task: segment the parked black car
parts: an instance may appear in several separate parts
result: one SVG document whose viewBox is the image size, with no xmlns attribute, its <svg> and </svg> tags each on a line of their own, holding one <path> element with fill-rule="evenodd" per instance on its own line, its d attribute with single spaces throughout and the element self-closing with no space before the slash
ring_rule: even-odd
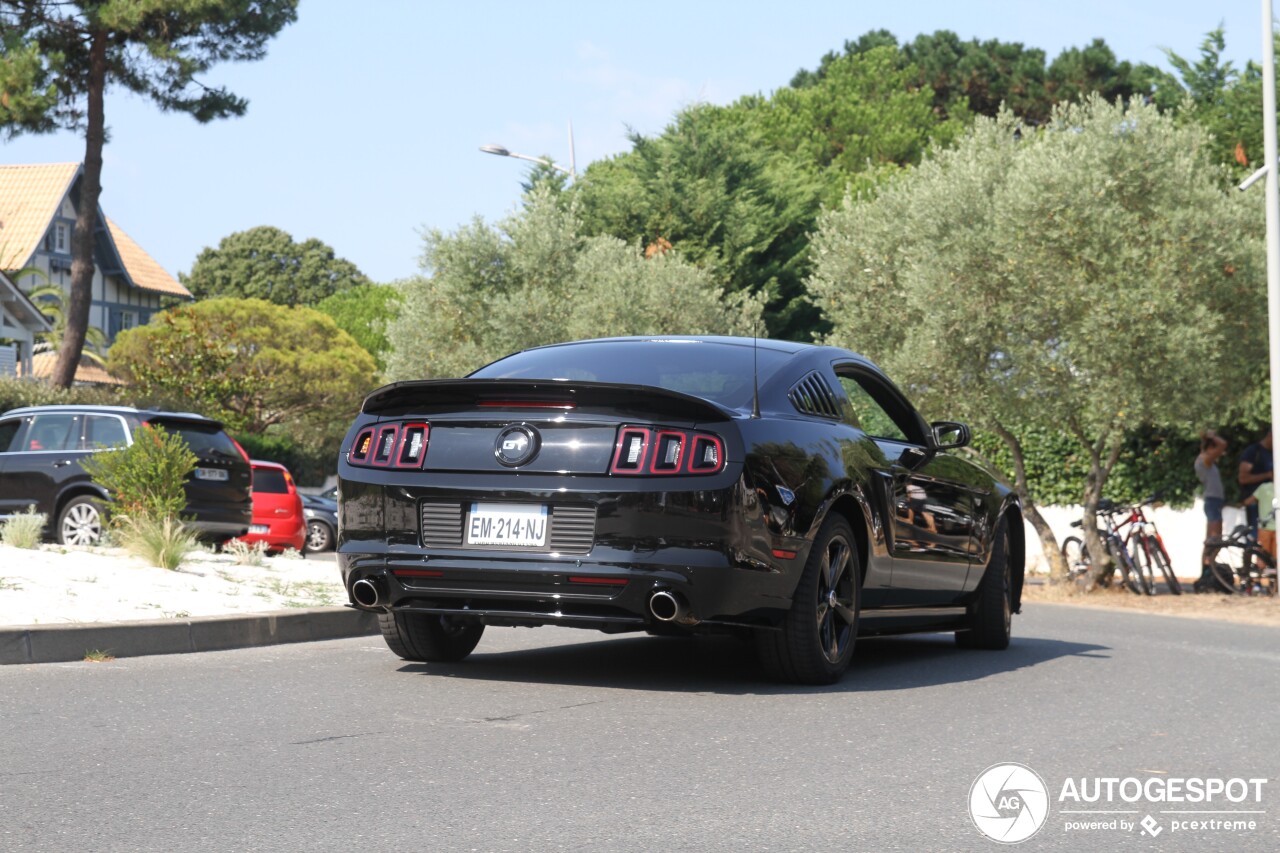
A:
<svg viewBox="0 0 1280 853">
<path fill-rule="evenodd" d="M 55 405 L 14 409 L 0 415 L 0 519 L 33 505 L 49 519 L 46 535 L 63 544 L 95 544 L 101 537 L 107 493 L 87 475 L 79 461 L 96 450 L 130 444 L 144 423 L 181 435 L 198 459 L 197 467 L 185 485 L 187 505 L 184 513 L 201 538 L 220 542 L 247 532 L 252 519 L 251 472 L 247 458 L 218 422 L 198 415 L 107 406 Z"/>
<path fill-rule="evenodd" d="M 836 348 L 766 340 L 679 337 L 602 339 L 542 347 L 508 356 L 460 380 L 400 382 L 369 394 L 343 445 L 339 462 L 339 564 L 353 606 L 378 612 L 385 641 L 403 659 L 457 661 L 473 651 L 486 625 L 529 626 L 549 624 L 621 632 L 745 631 L 754 634 L 761 661 L 774 677 L 806 683 L 834 682 L 849 665 L 856 635 L 952 630 L 963 647 L 1004 648 L 1009 643 L 1011 615 L 1020 608 L 1024 549 L 1021 507 L 1009 488 L 986 470 L 951 452 L 970 441 L 963 423 L 924 421 L 898 388 L 864 357 Z"/>
<path fill-rule="evenodd" d="M 320 552 L 332 550 L 335 546 L 338 523 L 336 501 L 321 495 L 300 494 L 303 505 L 303 512 L 306 524 L 304 551 L 309 552 Z"/>
</svg>

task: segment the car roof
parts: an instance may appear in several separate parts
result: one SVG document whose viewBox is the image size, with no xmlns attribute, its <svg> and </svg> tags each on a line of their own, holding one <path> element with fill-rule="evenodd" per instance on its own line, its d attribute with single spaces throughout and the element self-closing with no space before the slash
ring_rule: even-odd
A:
<svg viewBox="0 0 1280 853">
<path fill-rule="evenodd" d="M 25 415 L 43 413 L 74 412 L 139 415 L 143 417 L 178 418 L 215 424 L 221 427 L 221 423 L 211 418 L 193 412 L 174 412 L 152 409 L 139 409 L 134 407 L 91 404 L 51 404 L 46 405 L 19 407 L 0 413 L 0 417 Z"/>
<path fill-rule="evenodd" d="M 765 338 L 757 338 L 738 336 L 704 335 L 652 335 L 648 336 L 619 336 L 563 342 L 528 348 L 528 350 L 549 349 L 560 347 L 627 342 L 660 343 L 678 343 L 683 342 L 766 348 L 792 354 L 805 350 L 818 349 L 819 345 Z"/>
<path fill-rule="evenodd" d="M 272 468 L 287 472 L 288 469 L 282 464 L 274 462 L 262 460 L 252 459 L 250 462 L 251 466 L 257 468 Z"/>
</svg>

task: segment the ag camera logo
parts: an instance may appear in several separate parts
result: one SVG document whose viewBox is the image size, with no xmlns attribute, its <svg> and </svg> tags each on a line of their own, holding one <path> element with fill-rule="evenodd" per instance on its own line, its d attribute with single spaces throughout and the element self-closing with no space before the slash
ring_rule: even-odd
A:
<svg viewBox="0 0 1280 853">
<path fill-rule="evenodd" d="M 1013 763 L 1003 763 L 990 766 L 978 776 L 971 788 L 969 798 L 969 812 L 976 827 L 984 835 L 997 842 L 1011 844 L 1028 840 L 1041 829 L 1048 816 L 1049 800 L 1047 788 L 1042 778 L 1034 771 L 1024 765 Z"/>
</svg>

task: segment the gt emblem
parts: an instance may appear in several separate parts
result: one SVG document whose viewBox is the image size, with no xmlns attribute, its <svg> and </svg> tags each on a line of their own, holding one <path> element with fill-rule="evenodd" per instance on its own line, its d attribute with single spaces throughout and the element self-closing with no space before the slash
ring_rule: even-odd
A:
<svg viewBox="0 0 1280 853">
<path fill-rule="evenodd" d="M 499 434 L 495 443 L 495 457 L 503 466 L 514 467 L 525 464 L 533 459 L 539 448 L 538 434 L 532 427 L 520 425 L 506 428 Z"/>
</svg>

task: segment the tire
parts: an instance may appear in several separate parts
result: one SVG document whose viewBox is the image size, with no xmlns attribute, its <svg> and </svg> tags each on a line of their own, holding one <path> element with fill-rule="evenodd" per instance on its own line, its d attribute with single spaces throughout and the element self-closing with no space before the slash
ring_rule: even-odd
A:
<svg viewBox="0 0 1280 853">
<path fill-rule="evenodd" d="M 795 683 L 820 685 L 837 682 L 850 666 L 857 636 L 860 607 L 861 568 L 857 545 L 851 528 L 844 518 L 836 516 L 827 519 L 816 538 L 794 593 L 791 606 L 783 619 L 779 630 L 759 630 L 756 634 L 757 653 L 763 667 L 772 678 Z"/>
<path fill-rule="evenodd" d="M 1172 569 L 1170 560 L 1161 542 L 1154 539 L 1146 542 L 1152 562 L 1157 566 L 1166 583 L 1169 592 L 1174 595 L 1181 595 L 1183 591 L 1180 581 Z"/>
<path fill-rule="evenodd" d="M 1134 581 L 1130 587 L 1136 594 L 1154 595 L 1155 591 L 1154 574 L 1154 568 L 1148 554 L 1143 548 L 1140 541 L 1135 541 L 1128 555 L 1128 570 Z M 1136 584 L 1137 589 L 1133 589 Z"/>
<path fill-rule="evenodd" d="M 106 517 L 105 504 L 101 499 L 86 494 L 72 498 L 62 509 L 57 520 L 55 534 L 58 543 L 64 545 L 89 546 L 98 544 L 101 540 Z"/>
<path fill-rule="evenodd" d="M 480 621 L 462 620 L 442 615 L 409 612 L 389 613 L 379 613 L 379 626 L 384 640 L 392 651 L 403 659 L 421 662 L 457 662 L 468 656 L 478 644 L 485 627 Z"/>
<path fill-rule="evenodd" d="M 1211 565 L 1211 570 L 1215 583 L 1211 591 L 1229 594 L 1237 593 L 1237 579 L 1235 567 L 1221 560 L 1219 555 Z"/>
<path fill-rule="evenodd" d="M 956 644 L 964 648 L 1002 650 L 1008 647 L 1011 635 L 1012 603 L 1011 569 L 1008 558 L 1010 547 L 1007 519 L 1002 518 L 996 527 L 991 556 L 966 618 L 967 628 L 955 632 Z"/>
<path fill-rule="evenodd" d="M 304 552 L 310 553 L 327 551 L 332 549 L 334 542 L 334 533 L 327 523 L 318 519 L 310 519 L 307 524 L 304 543 Z"/>
<path fill-rule="evenodd" d="M 1075 580 L 1086 577 L 1091 567 L 1091 560 L 1086 546 L 1080 537 L 1072 536 L 1063 541 L 1061 552 L 1063 557 L 1067 564 L 1069 578 Z"/>
</svg>

